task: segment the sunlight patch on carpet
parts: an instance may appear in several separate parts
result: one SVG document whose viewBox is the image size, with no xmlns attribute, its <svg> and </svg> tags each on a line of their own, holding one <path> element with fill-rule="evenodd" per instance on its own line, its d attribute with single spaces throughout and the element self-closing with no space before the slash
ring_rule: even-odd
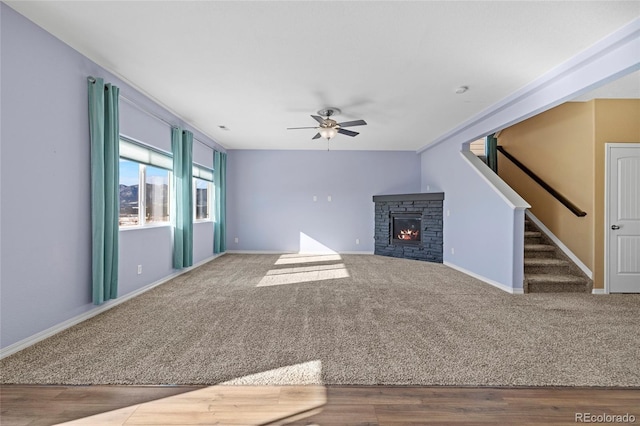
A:
<svg viewBox="0 0 640 426">
<path fill-rule="evenodd" d="M 279 257 L 273 266 L 288 265 L 292 265 L 291 267 L 270 269 L 255 287 L 262 287 L 295 284 L 300 283 L 338 279 L 351 277 L 339 254 L 307 254 L 299 253 L 297 254 L 284 254 Z M 316 262 L 341 262 L 328 264 L 303 266 L 292 266 L 295 265 L 313 263 Z"/>
<path fill-rule="evenodd" d="M 291 254 L 289 255 L 283 255 L 276 261 L 275 265 L 295 264 L 304 263 L 320 262 L 331 261 L 338 261 L 343 260 L 339 254 Z"/>
<path fill-rule="evenodd" d="M 329 280 L 334 279 L 347 278 L 350 276 L 344 264 L 337 265 L 320 265 L 316 267 L 304 268 L 285 268 L 290 271 L 284 273 L 282 269 L 268 271 L 256 286 L 257 287 L 284 285 L 308 282 Z M 294 272 L 296 269 L 309 269 L 305 271 Z"/>
<path fill-rule="evenodd" d="M 295 273 L 306 272 L 313 272 L 326 270 L 339 269 L 346 269 L 345 263 L 338 263 L 340 264 L 318 265 L 286 268 L 274 269 L 267 272 L 267 275 L 275 275 Z"/>
</svg>

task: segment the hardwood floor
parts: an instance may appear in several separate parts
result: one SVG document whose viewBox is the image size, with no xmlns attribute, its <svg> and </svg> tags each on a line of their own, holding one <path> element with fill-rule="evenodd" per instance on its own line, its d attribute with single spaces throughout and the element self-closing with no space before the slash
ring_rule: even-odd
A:
<svg viewBox="0 0 640 426">
<path fill-rule="evenodd" d="M 204 387 L 166 386 L 37 386 L 5 385 L 0 388 L 1 422 L 2 426 L 67 424 L 72 425 L 289 425 L 308 426 L 457 424 L 463 425 L 515 424 L 522 425 L 563 425 L 576 424 L 576 413 L 588 413 L 592 415 L 631 415 L 640 424 L 640 389 L 562 388 L 395 387 L 391 386 L 217 386 Z"/>
</svg>

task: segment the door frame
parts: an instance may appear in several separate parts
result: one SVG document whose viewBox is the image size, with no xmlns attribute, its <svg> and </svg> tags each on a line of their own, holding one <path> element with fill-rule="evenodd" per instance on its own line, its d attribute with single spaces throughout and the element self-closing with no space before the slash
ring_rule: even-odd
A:
<svg viewBox="0 0 640 426">
<path fill-rule="evenodd" d="M 609 245 L 609 232 L 610 202 L 609 197 L 611 181 L 609 171 L 610 173 L 610 164 L 611 150 L 615 148 L 626 148 L 633 147 L 640 148 L 640 143 L 612 143 L 607 142 L 605 145 L 605 165 L 604 172 L 605 176 L 604 193 L 605 208 L 604 215 L 604 294 L 610 294 L 609 257 L 610 246 Z"/>
</svg>

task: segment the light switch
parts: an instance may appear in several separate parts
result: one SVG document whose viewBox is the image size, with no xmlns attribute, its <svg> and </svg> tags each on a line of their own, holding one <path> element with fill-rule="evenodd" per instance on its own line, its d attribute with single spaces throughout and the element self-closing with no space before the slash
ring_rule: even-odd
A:
<svg viewBox="0 0 640 426">
<path fill-rule="evenodd" d="M 332 198 L 330 194 L 327 198 L 328 202 L 331 202 L 332 200 Z"/>
<path fill-rule="evenodd" d="M 316 202 L 317 201 L 317 197 L 315 194 L 313 197 L 313 201 Z"/>
</svg>

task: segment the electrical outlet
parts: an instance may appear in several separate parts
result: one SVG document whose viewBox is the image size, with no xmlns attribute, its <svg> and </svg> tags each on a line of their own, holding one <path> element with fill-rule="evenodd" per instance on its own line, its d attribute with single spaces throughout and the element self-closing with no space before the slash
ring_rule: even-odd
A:
<svg viewBox="0 0 640 426">
<path fill-rule="evenodd" d="M 317 197 L 315 194 L 313 197 L 313 201 L 316 202 L 317 202 Z"/>
<path fill-rule="evenodd" d="M 360 240 L 358 239 L 356 239 L 355 242 L 356 245 L 359 245 L 360 244 Z"/>
<path fill-rule="evenodd" d="M 447 217 L 450 216 L 450 210 L 447 209 L 446 214 Z"/>
<path fill-rule="evenodd" d="M 137 268 L 137 273 L 138 275 L 142 274 L 142 265 L 138 265 Z"/>
<path fill-rule="evenodd" d="M 239 238 L 237 237 L 235 237 L 234 242 L 237 243 L 239 242 Z"/>
<path fill-rule="evenodd" d="M 330 194 L 327 198 L 328 202 L 331 202 L 332 201 L 332 197 Z"/>
<path fill-rule="evenodd" d="M 427 185 L 426 188 L 427 191 L 431 190 L 430 189 L 430 185 Z"/>
<path fill-rule="evenodd" d="M 455 251 L 453 247 L 451 249 L 451 253 L 452 255 L 455 254 Z"/>
</svg>

